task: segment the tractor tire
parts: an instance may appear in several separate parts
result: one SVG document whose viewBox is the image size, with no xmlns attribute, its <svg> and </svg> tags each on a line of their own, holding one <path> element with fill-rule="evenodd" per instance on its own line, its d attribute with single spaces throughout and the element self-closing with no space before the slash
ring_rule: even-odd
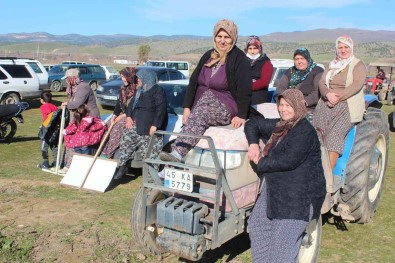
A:
<svg viewBox="0 0 395 263">
<path fill-rule="evenodd" d="M 349 206 L 351 215 L 355 218 L 355 223 L 368 223 L 371 219 L 378 206 L 382 191 L 388 159 L 389 139 L 389 131 L 387 117 L 381 110 L 369 107 L 362 121 L 357 126 L 357 130 L 352 152 L 347 164 L 345 185 L 341 191 L 341 202 Z"/>
<path fill-rule="evenodd" d="M 12 119 L 5 121 L 0 123 L 0 143 L 9 143 L 16 133 L 17 129 L 17 125 L 15 121 Z"/>
<path fill-rule="evenodd" d="M 140 187 L 140 188 L 135 198 L 131 213 L 131 226 L 133 238 L 136 243 L 143 249 L 157 256 L 161 256 L 165 253 L 157 243 L 156 244 L 157 229 L 154 225 L 155 229 L 153 232 L 149 231 L 145 228 L 144 222 L 142 222 L 142 213 L 146 213 L 142 209 L 142 200 L 144 191 L 149 191 L 147 194 L 147 205 L 153 204 L 167 198 L 163 193 L 158 190 L 154 189 L 148 190 L 144 190 L 144 187 Z"/>
<path fill-rule="evenodd" d="M 318 261 L 318 259 L 320 248 L 321 239 L 322 231 L 322 217 L 320 217 L 311 221 L 307 227 L 302 240 L 302 244 L 298 256 L 298 262 L 305 263 L 314 263 Z"/>
</svg>

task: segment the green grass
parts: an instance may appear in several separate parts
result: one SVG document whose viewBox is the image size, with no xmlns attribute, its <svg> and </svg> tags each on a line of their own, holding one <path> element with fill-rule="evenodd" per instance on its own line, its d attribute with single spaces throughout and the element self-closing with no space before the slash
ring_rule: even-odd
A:
<svg viewBox="0 0 395 263">
<path fill-rule="evenodd" d="M 45 173 L 35 167 L 41 162 L 40 145 L 37 134 L 41 119 L 38 100 L 31 100 L 31 109 L 24 112 L 25 124 L 19 124 L 15 139 L 9 144 L 0 144 L 0 262 L 76 262 L 157 262 L 157 258 L 149 255 L 145 260 L 141 259 L 142 253 L 132 240 L 130 226 L 130 211 L 134 197 L 141 183 L 140 176 L 105 193 L 100 193 L 72 188 L 60 185 L 61 177 Z M 395 167 L 395 133 L 391 132 L 388 167 L 382 197 L 377 211 L 372 221 L 368 225 L 345 223 L 347 230 L 337 229 L 331 217 L 323 227 L 319 262 L 394 262 L 395 254 L 394 246 L 395 242 Z M 207 252 L 206 262 L 222 262 L 227 259 L 233 262 L 251 262 L 251 256 L 248 244 L 248 237 L 241 237 L 224 245 L 222 249 Z M 30 214 L 45 202 L 59 204 L 58 208 L 51 207 L 51 211 L 43 211 L 43 215 Z M 51 212 L 63 213 L 69 218 L 62 218 L 55 222 L 51 221 Z M 54 93 L 57 106 L 66 99 L 64 93 Z M 42 250 L 52 243 L 57 243 L 56 247 L 50 247 L 45 254 L 37 254 L 37 250 Z M 163 262 L 181 262 L 177 257 L 171 256 Z M 384 105 L 383 110 L 388 114 L 393 111 L 393 106 Z M 19 222 L 26 218 L 24 226 Z M 102 114 L 110 112 L 109 110 L 102 110 Z M 13 212 L 20 208 L 19 215 Z"/>
</svg>

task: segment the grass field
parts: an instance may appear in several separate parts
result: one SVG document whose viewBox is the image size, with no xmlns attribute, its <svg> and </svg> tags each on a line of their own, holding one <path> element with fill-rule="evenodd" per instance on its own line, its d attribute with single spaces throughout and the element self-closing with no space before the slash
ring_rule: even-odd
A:
<svg viewBox="0 0 395 263">
<path fill-rule="evenodd" d="M 25 124 L 19 124 L 16 136 L 11 144 L 0 144 L 0 262 L 158 262 L 158 258 L 145 254 L 132 241 L 130 227 L 130 211 L 135 195 L 141 183 L 140 171 L 135 170 L 135 176 L 105 193 L 99 193 L 67 187 L 59 184 L 61 177 L 43 172 L 35 166 L 41 162 L 40 143 L 37 134 L 41 119 L 38 100 L 31 100 L 31 110 L 24 112 Z M 390 152 L 386 178 L 381 201 L 372 222 L 363 225 L 347 223 L 340 224 L 332 217 L 324 224 L 319 262 L 395 262 L 395 161 L 395 133 L 390 133 Z M 202 262 L 251 262 L 248 236 L 244 235 L 226 244 L 220 249 L 208 252 Z M 162 262 L 187 262 L 170 254 Z M 65 99 L 65 93 L 54 93 L 57 106 Z M 393 106 L 384 106 L 383 110 L 388 114 L 393 110 Z M 102 114 L 110 111 L 103 109 Z"/>
</svg>

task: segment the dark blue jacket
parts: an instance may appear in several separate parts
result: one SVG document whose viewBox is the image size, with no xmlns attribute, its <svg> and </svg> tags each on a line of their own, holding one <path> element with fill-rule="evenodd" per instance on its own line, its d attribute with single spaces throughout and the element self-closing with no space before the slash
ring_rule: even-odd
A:
<svg viewBox="0 0 395 263">
<path fill-rule="evenodd" d="M 326 184 L 321 159 L 320 143 L 316 132 L 314 128 L 306 118 L 297 123 L 279 143 L 270 150 L 268 156 L 261 158 L 257 165 L 259 175 L 264 177 L 266 181 L 267 197 L 267 214 L 270 219 L 293 219 L 309 221 L 310 204 L 313 208 L 313 218 L 318 218 L 326 193 Z M 257 117 L 248 121 L 245 126 L 245 133 L 249 144 L 258 143 L 260 138 L 268 141 L 276 124 L 279 119 L 266 119 Z"/>
<path fill-rule="evenodd" d="M 167 123 L 167 103 L 165 91 L 157 84 L 141 94 L 134 109 L 133 108 L 134 100 L 135 102 L 137 92 L 136 91 L 130 102 L 126 111 L 126 116 L 132 118 L 136 126 L 136 130 L 139 135 L 149 135 L 149 131 L 151 126 L 155 126 L 159 130 L 165 130 Z"/>
</svg>

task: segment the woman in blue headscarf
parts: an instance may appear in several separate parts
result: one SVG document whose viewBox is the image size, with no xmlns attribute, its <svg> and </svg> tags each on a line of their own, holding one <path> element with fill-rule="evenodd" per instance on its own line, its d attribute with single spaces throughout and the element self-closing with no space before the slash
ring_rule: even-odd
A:
<svg viewBox="0 0 395 263">
<path fill-rule="evenodd" d="M 145 69 L 141 69 L 136 73 L 137 79 L 137 89 L 128 105 L 126 112 L 126 122 L 121 139 L 119 155 L 120 155 L 119 162 L 120 167 L 114 177 L 114 180 L 119 180 L 125 175 L 128 169 L 128 163 L 134 156 L 134 154 L 137 150 L 145 152 L 150 138 L 156 130 L 164 129 L 166 124 L 167 110 L 167 106 L 166 95 L 164 91 L 157 83 L 157 75 L 151 70 Z M 153 155 L 158 155 L 163 145 L 163 141 L 161 137 L 154 145 Z"/>
<path fill-rule="evenodd" d="M 309 112 L 314 111 L 320 97 L 319 92 L 319 82 L 323 73 L 323 69 L 314 62 L 311 57 L 309 51 L 305 48 L 298 48 L 294 53 L 294 66 L 288 69 L 284 74 L 276 87 L 276 97 L 280 96 L 285 90 L 294 88 L 299 90 L 303 93 L 307 108 Z"/>
</svg>

